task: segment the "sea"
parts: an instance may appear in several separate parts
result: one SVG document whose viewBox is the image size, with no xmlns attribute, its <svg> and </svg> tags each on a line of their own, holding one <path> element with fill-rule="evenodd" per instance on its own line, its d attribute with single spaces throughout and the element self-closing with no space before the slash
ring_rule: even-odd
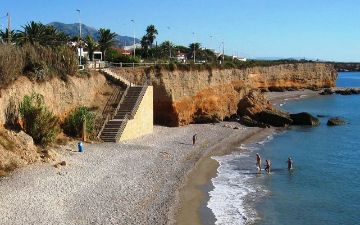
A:
<svg viewBox="0 0 360 225">
<path fill-rule="evenodd" d="M 252 144 L 238 146 L 240 151 L 236 151 L 229 155 L 214 157 L 220 164 L 217 175 L 211 180 L 206 207 L 212 212 L 214 219 L 204 223 L 220 225 L 241 225 L 245 224 L 268 225 L 351 225 L 360 224 L 360 95 L 343 96 L 339 95 L 332 95 L 307 98 L 286 99 L 280 104 L 283 109 L 292 113 L 307 112 L 319 117 L 321 123 L 318 127 L 300 126 L 294 126 L 287 129 L 277 131 L 260 142 Z M 338 74 L 337 87 L 360 87 L 360 72 L 345 72 Z M 272 169 L 270 174 L 257 172 L 255 164 L 256 160 L 255 153 L 260 153 L 263 165 L 266 158 L 272 161 Z M 342 117 L 347 121 L 347 125 L 330 127 L 326 125 L 328 118 L 337 116 Z M 287 168 L 287 160 L 290 156 L 294 163 L 294 168 L 290 172 Z"/>
</svg>

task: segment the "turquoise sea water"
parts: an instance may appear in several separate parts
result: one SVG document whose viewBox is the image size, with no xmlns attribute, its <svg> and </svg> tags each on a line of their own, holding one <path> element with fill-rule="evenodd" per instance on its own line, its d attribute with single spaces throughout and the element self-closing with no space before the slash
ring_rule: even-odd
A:
<svg viewBox="0 0 360 225">
<path fill-rule="evenodd" d="M 213 212 L 217 220 L 216 224 L 301 225 L 351 225 L 360 224 L 360 99 L 360 95 L 345 96 L 333 95 L 331 96 L 322 96 L 285 102 L 281 107 L 290 112 L 309 112 L 314 115 L 324 115 L 320 119 L 322 124 L 317 127 L 292 127 L 284 131 L 280 131 L 262 142 L 249 145 L 240 146 L 247 151 L 243 154 L 235 153 L 231 155 L 215 158 L 222 164 L 218 170 L 218 176 L 212 179 L 214 188 L 210 193 L 210 199 L 207 205 Z M 340 73 L 337 83 L 338 87 L 360 87 L 360 73 Z M 269 176 L 263 172 L 257 175 L 255 167 L 255 152 L 259 152 L 263 160 L 270 159 L 272 163 L 272 172 Z M 340 116 L 346 119 L 349 123 L 343 126 L 330 127 L 326 126 L 327 119 L 333 116 Z M 294 170 L 288 172 L 286 161 L 290 155 L 294 162 Z"/>
</svg>

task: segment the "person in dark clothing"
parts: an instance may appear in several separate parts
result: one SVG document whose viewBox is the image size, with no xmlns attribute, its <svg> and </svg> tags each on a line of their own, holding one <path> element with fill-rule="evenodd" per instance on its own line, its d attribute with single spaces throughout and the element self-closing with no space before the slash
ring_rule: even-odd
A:
<svg viewBox="0 0 360 225">
<path fill-rule="evenodd" d="M 268 173 L 270 173 L 271 168 L 271 164 L 270 160 L 266 160 L 265 171 Z"/>
<path fill-rule="evenodd" d="M 197 134 L 194 134 L 193 137 L 192 141 L 193 139 L 193 147 L 195 145 L 197 138 Z"/>
<path fill-rule="evenodd" d="M 293 169 L 293 162 L 290 156 L 287 161 L 288 169 L 289 170 Z"/>
</svg>

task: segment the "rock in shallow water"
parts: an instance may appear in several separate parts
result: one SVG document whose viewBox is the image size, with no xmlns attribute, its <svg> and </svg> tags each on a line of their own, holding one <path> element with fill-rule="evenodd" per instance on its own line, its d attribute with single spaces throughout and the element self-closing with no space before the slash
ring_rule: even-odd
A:
<svg viewBox="0 0 360 225">
<path fill-rule="evenodd" d="M 311 113 L 303 112 L 302 113 L 292 114 L 290 114 L 290 117 L 293 121 L 292 125 L 303 125 L 318 126 L 320 123 L 319 119 L 318 119 L 310 114 Z"/>
<path fill-rule="evenodd" d="M 327 123 L 328 127 L 329 126 L 345 125 L 346 123 L 347 122 L 343 119 L 339 117 L 332 117 L 334 118 L 330 118 Z"/>
<path fill-rule="evenodd" d="M 291 119 L 289 114 L 284 112 L 278 111 L 273 110 L 273 111 L 268 110 L 264 110 L 258 114 L 259 120 L 259 121 L 263 123 L 268 124 L 275 127 L 284 127 L 292 124 L 293 120 Z"/>
</svg>

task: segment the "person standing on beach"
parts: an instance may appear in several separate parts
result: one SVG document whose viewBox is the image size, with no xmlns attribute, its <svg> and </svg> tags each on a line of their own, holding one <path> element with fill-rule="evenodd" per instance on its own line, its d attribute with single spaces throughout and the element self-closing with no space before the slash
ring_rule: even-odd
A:
<svg viewBox="0 0 360 225">
<path fill-rule="evenodd" d="M 193 147 L 195 145 L 197 138 L 197 134 L 194 134 L 193 137 L 192 141 L 193 139 Z"/>
<path fill-rule="evenodd" d="M 256 154 L 256 162 L 257 170 L 260 171 L 261 171 L 261 159 L 259 154 L 257 152 Z"/>
<path fill-rule="evenodd" d="M 266 160 L 265 170 L 269 175 L 270 172 L 271 164 L 270 160 Z"/>
<path fill-rule="evenodd" d="M 292 157 L 289 157 L 287 162 L 288 166 L 288 170 L 294 169 L 293 168 L 293 162 L 291 158 Z"/>
</svg>

